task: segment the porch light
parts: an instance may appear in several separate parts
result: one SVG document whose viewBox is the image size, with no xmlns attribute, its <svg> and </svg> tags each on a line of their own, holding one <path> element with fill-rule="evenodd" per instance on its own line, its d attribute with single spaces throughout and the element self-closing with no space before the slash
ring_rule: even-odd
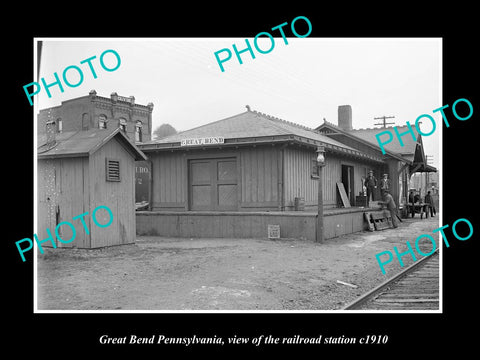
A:
<svg viewBox="0 0 480 360">
<path fill-rule="evenodd" d="M 316 151 L 317 155 L 317 159 L 318 166 L 325 166 L 325 150 L 324 146 L 319 146 Z"/>
</svg>

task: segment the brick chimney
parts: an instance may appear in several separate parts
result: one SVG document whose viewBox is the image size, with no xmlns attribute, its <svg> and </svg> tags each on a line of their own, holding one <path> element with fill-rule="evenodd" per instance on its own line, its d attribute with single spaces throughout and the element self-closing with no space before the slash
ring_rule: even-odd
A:
<svg viewBox="0 0 480 360">
<path fill-rule="evenodd" d="M 350 105 L 342 105 L 338 107 L 338 127 L 339 127 L 344 130 L 348 131 L 353 130 L 352 125 L 352 109 Z"/>
</svg>

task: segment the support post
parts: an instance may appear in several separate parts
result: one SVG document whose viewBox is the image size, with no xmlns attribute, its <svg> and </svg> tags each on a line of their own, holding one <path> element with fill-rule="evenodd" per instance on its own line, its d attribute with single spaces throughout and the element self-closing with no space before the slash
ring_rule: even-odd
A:
<svg viewBox="0 0 480 360">
<path fill-rule="evenodd" d="M 318 173 L 319 177 L 318 182 L 318 208 L 317 221 L 316 238 L 316 242 L 321 243 L 325 242 L 324 241 L 324 227 L 323 204 L 323 167 L 319 165 L 318 169 Z"/>
<path fill-rule="evenodd" d="M 323 204 L 323 168 L 325 165 L 325 150 L 324 146 L 319 146 L 316 151 L 317 153 L 317 159 L 318 185 L 318 210 L 316 228 L 316 242 L 320 243 L 324 243 L 324 227 Z"/>
</svg>

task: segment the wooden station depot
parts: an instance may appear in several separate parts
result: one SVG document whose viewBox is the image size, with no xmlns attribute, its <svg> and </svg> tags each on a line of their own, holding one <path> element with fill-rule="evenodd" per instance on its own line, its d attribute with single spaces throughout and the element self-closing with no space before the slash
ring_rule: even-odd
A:
<svg viewBox="0 0 480 360">
<path fill-rule="evenodd" d="M 319 226 L 317 220 L 323 218 L 323 238 L 327 239 L 369 228 L 364 214 L 382 209 L 374 201 L 367 205 L 363 184 L 368 172 L 372 170 L 379 184 L 383 174 L 389 174 L 392 196 L 400 207 L 407 207 L 409 178 L 416 172 L 436 172 L 435 168 L 427 165 L 420 133 L 405 139 L 403 148 L 394 142 L 385 145 L 385 155 L 380 149 L 375 137 L 383 128 L 354 130 L 352 126 L 352 110 L 348 104 L 338 108 L 338 126 L 327 122 L 313 129 L 247 108 L 244 112 L 157 140 L 151 140 L 153 104 L 143 105 L 136 104 L 133 97 L 124 97 L 112 92 L 110 98 L 98 96 L 93 89 L 88 96 L 69 100 L 53 108 L 40 110 L 38 121 L 38 236 L 47 228 L 53 228 L 64 219 L 69 219 L 103 204 L 113 211 L 114 221 L 105 237 L 82 233 L 82 228 L 76 229 L 78 238 L 69 246 L 90 248 L 134 242 L 135 234 L 181 237 L 265 238 L 274 237 L 315 240 Z M 318 173 L 317 152 L 320 148 L 324 150 L 324 165 Z M 375 193 L 376 200 L 381 200 L 378 188 Z M 322 212 L 317 211 L 320 198 Z"/>
</svg>

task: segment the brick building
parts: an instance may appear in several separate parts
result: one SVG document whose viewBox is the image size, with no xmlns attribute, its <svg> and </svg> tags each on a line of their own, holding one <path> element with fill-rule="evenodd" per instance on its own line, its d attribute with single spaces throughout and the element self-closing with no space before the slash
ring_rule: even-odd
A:
<svg viewBox="0 0 480 360">
<path fill-rule="evenodd" d="M 131 141 L 138 143 L 151 140 L 152 116 L 153 106 L 152 102 L 145 105 L 136 104 L 133 96 L 128 97 L 120 96 L 115 92 L 110 95 L 110 98 L 98 96 L 94 89 L 86 96 L 80 97 L 61 102 L 61 105 L 40 110 L 37 118 L 39 135 L 46 133 L 46 122 L 55 122 L 56 132 L 61 133 L 67 131 L 71 131 L 88 130 L 96 128 L 120 128 Z"/>
</svg>

